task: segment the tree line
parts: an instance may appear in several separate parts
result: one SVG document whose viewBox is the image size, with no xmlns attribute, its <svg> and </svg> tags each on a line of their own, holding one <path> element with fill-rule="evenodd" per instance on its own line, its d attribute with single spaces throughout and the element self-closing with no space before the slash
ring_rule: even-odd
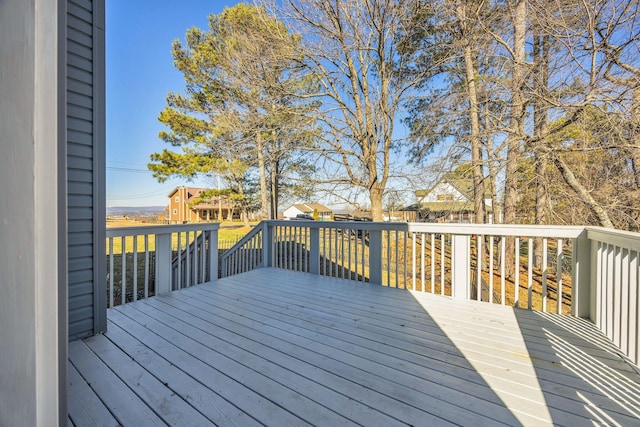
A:
<svg viewBox="0 0 640 427">
<path fill-rule="evenodd" d="M 209 29 L 189 28 L 184 42 L 176 40 L 172 49 L 174 64 L 185 75 L 184 93 L 170 93 L 159 119 L 167 128 L 159 137 L 174 147 L 153 155 L 149 166 L 157 179 L 213 174 L 224 176 L 230 195 L 244 212 L 258 208 L 264 218 L 275 218 L 282 200 L 308 197 L 315 191 L 323 191 L 351 202 L 366 194 L 374 220 L 382 220 L 383 202 L 387 197 L 397 198 L 397 178 L 411 178 L 406 171 L 433 168 L 435 149 L 446 147 L 451 164 L 462 164 L 474 187 L 474 221 L 486 222 L 489 209 L 506 223 L 581 223 L 637 230 L 640 223 L 640 45 L 639 0 L 490 0 L 282 0 L 237 5 L 209 18 Z M 408 136 L 397 130 L 401 122 L 410 130 Z M 217 195 L 213 189 L 205 198 Z"/>
</svg>

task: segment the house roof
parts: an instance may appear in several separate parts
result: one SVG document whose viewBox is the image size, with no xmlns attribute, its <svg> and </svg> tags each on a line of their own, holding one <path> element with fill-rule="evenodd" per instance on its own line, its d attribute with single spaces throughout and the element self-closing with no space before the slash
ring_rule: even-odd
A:
<svg viewBox="0 0 640 427">
<path fill-rule="evenodd" d="M 448 183 L 469 200 L 472 201 L 474 193 L 473 190 L 474 187 L 472 179 L 457 179 L 452 177 L 451 174 L 445 174 L 431 189 L 427 190 L 416 190 L 415 195 L 420 198 L 423 198 L 433 191 L 437 186 L 444 182 Z M 491 193 L 489 189 L 485 189 L 485 198 L 491 197 Z"/>
<path fill-rule="evenodd" d="M 203 191 L 208 190 L 205 188 L 177 186 L 168 196 L 170 199 L 179 189 L 184 188 L 186 189 L 188 194 L 189 194 L 188 198 L 195 197 L 196 197 Z"/>
</svg>

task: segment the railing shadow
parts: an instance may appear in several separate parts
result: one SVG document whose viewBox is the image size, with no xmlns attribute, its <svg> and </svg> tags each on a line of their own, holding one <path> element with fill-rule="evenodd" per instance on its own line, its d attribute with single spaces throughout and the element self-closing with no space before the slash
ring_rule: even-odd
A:
<svg viewBox="0 0 640 427">
<path fill-rule="evenodd" d="M 587 418 L 600 425 L 619 425 L 623 426 L 640 425 L 640 369 L 634 365 L 593 324 L 584 319 L 541 312 L 515 309 L 514 312 L 527 349 L 530 356 L 547 405 L 552 406 L 561 397 L 574 403 L 565 411 L 572 411 L 575 415 Z M 559 417 L 565 413 L 551 412 L 554 423 L 561 424 Z"/>
</svg>

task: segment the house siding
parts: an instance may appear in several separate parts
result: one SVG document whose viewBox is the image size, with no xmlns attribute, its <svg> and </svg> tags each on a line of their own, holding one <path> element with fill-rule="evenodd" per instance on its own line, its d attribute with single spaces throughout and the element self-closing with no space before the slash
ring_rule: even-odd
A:
<svg viewBox="0 0 640 427">
<path fill-rule="evenodd" d="M 68 0 L 67 5 L 67 61 L 66 66 L 67 100 L 67 179 L 68 227 L 68 284 L 69 340 L 88 336 L 106 329 L 104 307 L 105 276 L 106 260 L 104 238 L 105 217 L 104 178 L 104 42 L 104 0 Z"/>
<path fill-rule="evenodd" d="M 453 201 L 460 202 L 465 202 L 469 201 L 466 196 L 459 192 L 455 187 L 450 184 L 445 182 L 442 182 L 437 185 L 427 194 L 422 198 L 421 202 L 425 203 L 432 202 L 441 202 L 443 201 L 438 199 L 438 196 L 444 195 L 453 196 Z"/>
</svg>

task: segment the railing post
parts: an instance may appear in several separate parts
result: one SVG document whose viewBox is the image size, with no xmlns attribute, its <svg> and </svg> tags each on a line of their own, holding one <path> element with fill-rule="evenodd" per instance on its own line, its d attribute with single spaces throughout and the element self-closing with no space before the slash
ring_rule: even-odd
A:
<svg viewBox="0 0 640 427">
<path fill-rule="evenodd" d="M 316 275 L 320 274 L 320 247 L 319 228 L 309 228 L 310 235 L 309 260 L 309 272 Z"/>
<path fill-rule="evenodd" d="M 271 254 L 273 242 L 273 228 L 268 221 L 262 221 L 262 267 L 272 267 L 272 254 Z"/>
<path fill-rule="evenodd" d="M 369 230 L 369 283 L 382 284 L 382 273 L 383 269 L 382 262 L 382 230 Z"/>
<path fill-rule="evenodd" d="M 156 264 L 155 269 L 155 294 L 157 295 L 170 292 L 172 288 L 172 235 L 170 232 L 165 234 L 156 234 L 155 239 Z"/>
<path fill-rule="evenodd" d="M 592 286 L 592 282 L 595 282 L 595 274 L 591 274 L 592 265 L 591 258 L 591 242 L 586 236 L 586 231 L 582 235 L 574 240 L 574 247 L 572 253 L 572 315 L 578 317 L 587 318 L 596 321 L 593 316 L 596 312 L 591 310 L 592 290 L 596 286 Z M 593 266 L 595 269 L 595 262 Z"/>
<path fill-rule="evenodd" d="M 216 281 L 218 278 L 218 229 L 212 229 L 208 231 L 209 243 L 208 241 L 209 253 L 209 281 Z"/>
<path fill-rule="evenodd" d="M 452 266 L 451 276 L 452 286 L 452 297 L 456 299 L 470 299 L 470 235 L 453 235 L 451 252 Z"/>
</svg>

